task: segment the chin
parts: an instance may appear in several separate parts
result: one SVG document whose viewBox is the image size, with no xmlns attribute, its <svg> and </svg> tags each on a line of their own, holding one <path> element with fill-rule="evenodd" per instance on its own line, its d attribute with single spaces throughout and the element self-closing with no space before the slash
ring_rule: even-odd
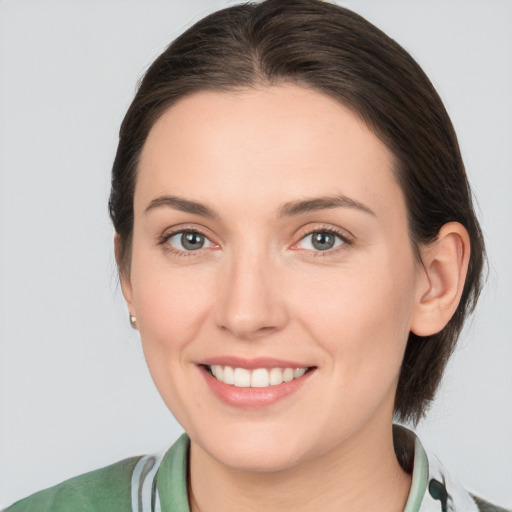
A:
<svg viewBox="0 0 512 512">
<path fill-rule="evenodd" d="M 234 450 L 229 452 L 223 451 L 217 454 L 211 454 L 222 464 L 235 470 L 242 471 L 260 473 L 270 473 L 283 471 L 291 468 L 297 465 L 301 457 L 295 451 L 291 453 L 277 447 L 274 448 L 258 447 L 257 446 L 250 449 L 240 450 Z"/>
<path fill-rule="evenodd" d="M 213 459 L 226 466 L 235 470 L 253 472 L 278 472 L 292 468 L 307 457 L 304 440 L 300 441 L 299 436 L 291 436 L 287 433 L 258 430 L 251 432 L 239 427 L 237 434 L 231 433 L 200 439 L 198 443 Z"/>
</svg>

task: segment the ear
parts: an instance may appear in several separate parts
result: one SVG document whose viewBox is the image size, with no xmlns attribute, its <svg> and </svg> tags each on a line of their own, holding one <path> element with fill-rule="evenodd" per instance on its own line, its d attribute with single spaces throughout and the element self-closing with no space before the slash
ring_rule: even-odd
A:
<svg viewBox="0 0 512 512">
<path fill-rule="evenodd" d="M 119 271 L 119 275 L 122 291 L 130 316 L 136 317 L 136 313 L 132 301 L 132 288 L 129 270 L 125 267 L 126 263 L 122 261 L 121 255 L 122 253 L 122 241 L 120 235 L 116 233 L 114 237 L 114 248 L 115 256 L 117 264 Z"/>
<path fill-rule="evenodd" d="M 427 336 L 435 334 L 443 329 L 456 311 L 464 287 L 470 255 L 470 242 L 468 232 L 460 223 L 451 222 L 442 226 L 436 240 L 422 250 L 423 269 L 418 280 L 416 301 L 411 321 L 411 331 L 419 336 Z"/>
</svg>

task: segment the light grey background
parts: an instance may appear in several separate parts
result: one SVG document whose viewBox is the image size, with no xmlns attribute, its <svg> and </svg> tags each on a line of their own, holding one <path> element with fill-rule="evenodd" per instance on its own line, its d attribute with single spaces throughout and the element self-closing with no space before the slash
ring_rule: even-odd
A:
<svg viewBox="0 0 512 512">
<path fill-rule="evenodd" d="M 117 281 L 112 252 L 112 231 L 107 214 L 110 168 L 115 151 L 118 126 L 134 92 L 136 81 L 158 53 L 187 26 L 208 12 L 235 2 L 204 0 L 173 1 L 165 0 L 0 0 L 0 506 L 73 476 L 133 455 L 157 451 L 171 444 L 181 431 L 159 398 L 146 369 L 137 334 L 130 329 Z M 453 119 L 481 212 L 480 216 L 487 240 L 491 271 L 476 317 L 463 336 L 430 416 L 418 429 L 424 442 L 470 488 L 503 505 L 512 506 L 512 256 L 512 2 L 505 0 L 349 0 L 340 2 L 367 17 L 412 52 L 436 85 Z"/>
</svg>

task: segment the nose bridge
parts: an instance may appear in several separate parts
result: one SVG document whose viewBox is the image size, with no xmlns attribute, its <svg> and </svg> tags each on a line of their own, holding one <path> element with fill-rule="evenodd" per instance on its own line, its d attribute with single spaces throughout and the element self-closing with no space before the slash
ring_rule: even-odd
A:
<svg viewBox="0 0 512 512">
<path fill-rule="evenodd" d="M 217 324 L 223 329 L 228 331 L 239 339 L 254 339 L 281 329 L 286 321 L 286 311 L 278 289 L 278 263 L 266 244 L 257 244 L 254 240 L 247 240 L 231 250 L 224 262 L 225 267 L 221 275 L 221 282 L 219 286 L 219 299 L 217 303 Z"/>
</svg>

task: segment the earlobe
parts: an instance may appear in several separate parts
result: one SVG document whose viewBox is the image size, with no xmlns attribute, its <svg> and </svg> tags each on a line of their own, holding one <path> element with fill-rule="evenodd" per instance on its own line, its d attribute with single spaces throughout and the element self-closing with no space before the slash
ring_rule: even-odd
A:
<svg viewBox="0 0 512 512">
<path fill-rule="evenodd" d="M 466 277 L 470 253 L 470 244 L 468 232 L 460 223 L 451 222 L 446 224 L 440 229 L 437 239 L 431 244 L 422 250 L 423 269 L 418 280 L 416 301 L 411 321 L 411 331 L 420 336 L 429 336 L 437 333 L 445 327 L 455 312 L 461 297 Z"/>
<path fill-rule="evenodd" d="M 130 321 L 133 327 L 133 322 L 131 322 L 131 317 L 136 318 L 136 313 L 133 306 L 132 299 L 132 288 L 130 276 L 128 270 L 124 268 L 124 264 L 121 257 L 122 251 L 122 241 L 120 235 L 116 233 L 114 237 L 114 249 L 116 261 L 118 267 L 119 273 L 119 277 L 123 295 L 128 308 L 129 313 L 130 317 Z"/>
</svg>

